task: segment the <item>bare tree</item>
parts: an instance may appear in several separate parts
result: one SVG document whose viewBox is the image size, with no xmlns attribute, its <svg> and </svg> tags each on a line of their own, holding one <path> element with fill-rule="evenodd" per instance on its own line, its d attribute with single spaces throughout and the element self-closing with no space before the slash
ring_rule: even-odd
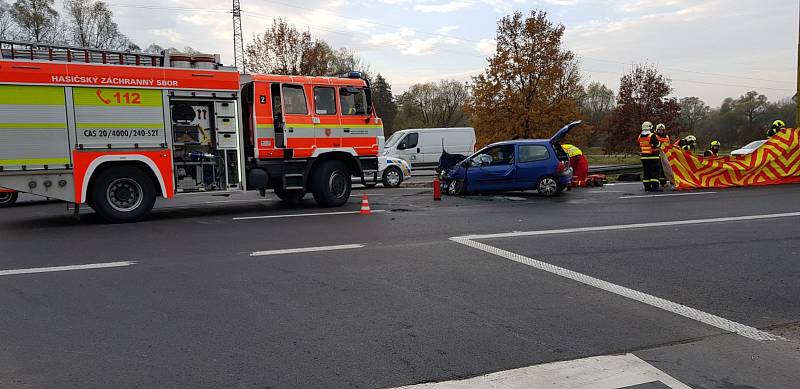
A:
<svg viewBox="0 0 800 389">
<path fill-rule="evenodd" d="M 693 131 L 699 122 L 707 117 L 710 112 L 710 108 L 704 102 L 704 101 L 697 97 L 683 97 L 679 102 L 681 108 L 680 115 L 680 121 L 685 130 Z"/>
<path fill-rule="evenodd" d="M 436 83 L 414 84 L 407 91 L 398 97 L 399 111 L 396 120 L 395 128 L 432 127 L 454 127 L 467 125 L 468 121 L 463 108 L 469 98 L 469 92 L 466 84 L 453 80 L 443 80 Z"/>
<path fill-rule="evenodd" d="M 613 91 L 605 85 L 598 82 L 592 82 L 587 86 L 586 91 L 582 97 L 581 102 L 581 110 L 589 123 L 592 125 L 598 125 L 609 115 L 615 104 L 615 97 Z"/>
<path fill-rule="evenodd" d="M 13 5 L 11 9 L 11 15 L 17 26 L 20 28 L 21 38 L 38 43 L 51 43 L 60 41 L 59 15 L 54 6 L 54 0 L 17 0 Z"/>
<path fill-rule="evenodd" d="M 15 24 L 12 16 L 11 9 L 11 5 L 3 0 L 0 0 L 0 39 L 13 39 L 15 36 Z"/>
<path fill-rule="evenodd" d="M 245 52 L 247 59 L 247 68 L 254 72 L 298 75 L 302 74 L 303 54 L 311 49 L 314 45 L 309 31 L 301 32 L 282 19 L 274 19 L 271 27 L 266 30 L 262 36 L 253 36 L 253 42 L 247 45 Z"/>
<path fill-rule="evenodd" d="M 126 49 L 130 42 L 119 30 L 118 26 L 113 20 L 113 13 L 104 2 L 89 0 L 67 0 L 64 4 L 67 17 L 67 25 L 69 42 L 77 46 L 104 49 Z"/>
</svg>

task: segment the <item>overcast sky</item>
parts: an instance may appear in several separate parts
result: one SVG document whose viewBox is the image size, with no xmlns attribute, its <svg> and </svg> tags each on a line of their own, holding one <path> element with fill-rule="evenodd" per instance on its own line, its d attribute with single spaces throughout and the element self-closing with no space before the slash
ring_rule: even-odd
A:
<svg viewBox="0 0 800 389">
<path fill-rule="evenodd" d="M 793 96 L 796 84 L 799 0 L 397 0 L 242 0 L 244 36 L 246 42 L 271 23 L 272 18 L 281 17 L 338 47 L 354 48 L 377 71 L 384 75 L 397 93 L 418 82 L 433 81 L 444 77 L 465 80 L 485 68 L 487 55 L 492 52 L 497 19 L 515 10 L 544 9 L 555 20 L 566 25 L 566 47 L 576 52 L 581 60 L 585 79 L 604 83 L 617 91 L 621 74 L 635 62 L 649 62 L 657 65 L 673 82 L 675 97 L 698 96 L 715 107 L 727 96 L 737 97 L 749 90 L 757 90 L 773 100 Z M 190 47 L 203 51 L 222 54 L 223 61 L 232 64 L 232 24 L 228 1 L 194 0 L 108 0 L 124 33 L 143 47 L 155 41 L 163 46 Z"/>
</svg>

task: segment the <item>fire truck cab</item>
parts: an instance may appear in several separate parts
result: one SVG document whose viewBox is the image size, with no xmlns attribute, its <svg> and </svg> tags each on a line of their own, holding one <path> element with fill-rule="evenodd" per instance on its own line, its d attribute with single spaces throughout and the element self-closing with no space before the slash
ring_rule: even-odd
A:
<svg viewBox="0 0 800 389">
<path fill-rule="evenodd" d="M 221 193 L 237 191 L 273 189 L 280 199 L 296 203 L 309 191 L 320 206 L 331 207 L 345 205 L 350 195 L 351 177 L 377 172 L 379 149 L 383 135 L 382 124 L 372 107 L 369 85 L 356 72 L 344 78 L 241 75 L 236 69 L 220 65 L 219 56 L 200 54 L 146 54 L 0 41 L 0 187 L 91 206 L 100 216 L 111 222 L 140 221 L 153 207 L 156 196 L 167 198 L 189 193 Z"/>
</svg>

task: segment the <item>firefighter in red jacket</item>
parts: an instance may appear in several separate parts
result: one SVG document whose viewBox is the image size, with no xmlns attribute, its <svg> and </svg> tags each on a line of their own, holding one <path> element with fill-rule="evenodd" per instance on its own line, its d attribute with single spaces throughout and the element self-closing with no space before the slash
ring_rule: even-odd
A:
<svg viewBox="0 0 800 389">
<path fill-rule="evenodd" d="M 587 185 L 587 179 L 589 167 L 588 159 L 586 157 L 578 147 L 570 144 L 564 144 L 562 147 L 569 157 L 570 166 L 573 167 L 573 179 L 572 186 L 577 187 L 582 187 Z"/>
<path fill-rule="evenodd" d="M 656 134 L 652 132 L 653 126 L 651 122 L 647 121 L 642 124 L 642 129 L 640 135 L 637 140 L 640 148 L 640 155 L 643 168 L 643 176 L 642 180 L 645 190 L 649 192 L 660 191 L 659 187 L 660 183 L 659 179 L 660 169 L 660 158 L 659 149 L 660 143 Z"/>
</svg>

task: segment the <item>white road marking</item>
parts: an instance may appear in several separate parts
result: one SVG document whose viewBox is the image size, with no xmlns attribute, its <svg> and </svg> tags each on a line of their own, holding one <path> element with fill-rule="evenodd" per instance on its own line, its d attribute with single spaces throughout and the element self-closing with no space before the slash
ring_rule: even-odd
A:
<svg viewBox="0 0 800 389">
<path fill-rule="evenodd" d="M 609 183 L 604 185 L 607 186 L 612 186 L 631 185 L 640 185 L 641 187 L 642 183 L 640 182 L 619 182 L 615 183 Z"/>
<path fill-rule="evenodd" d="M 488 234 L 477 234 L 460 237 L 460 238 L 473 240 L 517 237 L 562 234 L 601 231 L 608 231 L 634 229 L 664 227 L 684 225 L 705 224 L 744 221 L 783 218 L 796 217 L 800 217 L 800 212 L 787 213 L 755 215 L 702 219 L 684 220 L 644 223 L 587 227 L 570 228 L 550 230 L 526 231 L 520 231 L 504 233 Z"/>
<path fill-rule="evenodd" d="M 58 266 L 54 267 L 32 268 L 24 269 L 4 270 L 0 271 L 0 276 L 27 274 L 67 271 L 80 270 L 98 269 L 120 267 L 130 266 L 136 264 L 136 261 L 123 261 L 119 262 L 101 263 L 80 265 Z"/>
<path fill-rule="evenodd" d="M 662 197 L 681 196 L 704 195 L 715 194 L 718 192 L 711 191 L 707 192 L 682 193 L 655 194 L 649 195 L 634 195 L 617 197 L 620 199 L 630 199 L 641 198 Z"/>
<path fill-rule="evenodd" d="M 777 340 L 782 338 L 743 324 L 739 323 L 680 304 L 583 274 L 495 247 L 464 238 L 455 237 L 450 239 L 458 243 L 523 264 L 612 293 L 707 324 L 725 331 L 735 333 L 754 340 L 767 341 Z"/>
<path fill-rule="evenodd" d="M 343 211 L 341 212 L 312 213 L 300 214 L 295 214 L 273 215 L 258 216 L 244 217 L 239 217 L 231 218 L 234 220 L 247 220 L 262 219 L 285 218 L 301 217 L 320 216 L 336 215 L 353 214 L 359 214 L 361 211 Z M 385 210 L 372 210 L 371 213 L 378 213 L 385 212 Z"/>
<path fill-rule="evenodd" d="M 345 245 L 324 246 L 314 247 L 301 248 L 289 249 L 284 249 L 264 251 L 260 251 L 252 252 L 249 256 L 260 256 L 277 255 L 298 253 L 317 252 L 326 251 L 341 250 L 362 248 L 365 246 L 361 244 L 347 244 Z"/>
<path fill-rule="evenodd" d="M 609 190 L 611 191 L 605 190 L 592 190 L 584 192 L 587 193 L 591 193 L 595 194 L 600 193 L 624 193 L 624 191 L 619 191 Z"/>
<path fill-rule="evenodd" d="M 541 389 L 570 388 L 599 389 L 622 388 L 655 382 L 659 382 L 673 389 L 689 389 L 691 388 L 632 354 L 615 356 L 603 356 L 567 361 L 557 362 L 498 372 L 462 380 L 406 386 L 396 389 L 482 389 L 486 388 L 503 389 L 523 389 L 532 388 Z"/>
<path fill-rule="evenodd" d="M 386 194 L 380 193 L 366 193 L 369 196 L 367 197 L 376 196 L 383 196 Z M 354 193 L 351 195 L 356 196 L 358 196 L 358 200 L 361 201 L 360 196 L 361 196 L 365 193 Z"/>
</svg>

